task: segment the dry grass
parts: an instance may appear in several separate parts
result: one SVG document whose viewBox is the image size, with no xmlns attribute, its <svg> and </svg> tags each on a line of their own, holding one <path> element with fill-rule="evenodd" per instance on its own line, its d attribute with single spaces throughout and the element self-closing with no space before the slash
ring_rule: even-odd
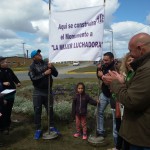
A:
<svg viewBox="0 0 150 150">
<path fill-rule="evenodd" d="M 106 118 L 105 125 L 107 133 L 106 142 L 96 147 L 90 144 L 86 141 L 84 141 L 80 138 L 76 139 L 72 136 L 75 130 L 75 122 L 71 121 L 61 121 L 57 118 L 55 126 L 59 129 L 62 135 L 56 139 L 52 140 L 45 140 L 41 139 L 37 141 L 33 139 L 34 129 L 33 119 L 33 115 L 22 114 L 22 113 L 17 114 L 13 113 L 12 119 L 14 120 L 18 120 L 20 122 L 12 122 L 11 130 L 10 131 L 10 135 L 6 135 L 0 134 L 0 138 L 2 138 L 2 142 L 4 143 L 4 147 L 0 149 L 3 150 L 78 150 L 76 149 L 85 150 L 105 150 L 109 148 L 113 147 L 112 132 L 111 134 L 112 123 L 110 118 Z M 29 90 L 27 91 L 23 89 L 26 87 L 32 86 L 30 81 L 24 81 L 21 88 L 17 90 L 17 96 L 25 97 L 31 100 L 31 98 L 32 92 L 30 88 L 26 88 Z M 96 123 L 94 118 L 88 117 L 88 134 L 91 135 L 89 134 L 95 135 L 95 125 Z M 55 80 L 54 85 L 54 86 L 58 84 L 58 83 L 63 85 L 67 83 L 69 83 L 73 84 L 77 83 L 80 79 L 66 79 L 62 80 Z M 47 119 L 48 118 L 44 117 L 42 119 L 43 131 L 47 131 Z M 95 83 L 97 79 L 86 79 L 82 79 L 82 82 Z"/>
</svg>

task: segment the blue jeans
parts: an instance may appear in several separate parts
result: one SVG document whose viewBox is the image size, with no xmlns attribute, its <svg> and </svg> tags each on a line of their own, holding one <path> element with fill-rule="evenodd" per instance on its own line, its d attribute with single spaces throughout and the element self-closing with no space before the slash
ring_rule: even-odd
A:
<svg viewBox="0 0 150 150">
<path fill-rule="evenodd" d="M 104 128 L 104 112 L 106 108 L 108 105 L 109 103 L 110 105 L 110 98 L 106 97 L 103 93 L 101 93 L 99 99 L 100 97 L 100 103 L 98 107 L 98 121 L 97 132 L 101 135 L 103 136 L 105 131 Z M 114 142 L 116 146 L 117 141 L 118 131 L 117 133 L 116 126 L 115 115 L 115 111 L 113 108 L 112 112 L 113 122 L 113 132 Z"/>
<path fill-rule="evenodd" d="M 130 145 L 130 150 L 150 150 L 150 148 L 146 147 L 142 147 L 133 145 Z"/>
</svg>

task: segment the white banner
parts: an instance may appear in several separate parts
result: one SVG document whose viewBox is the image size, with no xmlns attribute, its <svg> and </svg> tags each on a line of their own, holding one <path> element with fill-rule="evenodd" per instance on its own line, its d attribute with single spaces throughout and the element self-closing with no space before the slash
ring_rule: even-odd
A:
<svg viewBox="0 0 150 150">
<path fill-rule="evenodd" d="M 50 18 L 50 49 L 49 60 L 52 62 L 73 61 L 92 61 L 99 60 L 101 56 L 102 49 L 103 43 L 103 35 L 104 13 L 104 6 L 96 6 L 98 7 L 94 7 L 81 9 L 67 11 L 57 12 L 52 12 Z"/>
</svg>

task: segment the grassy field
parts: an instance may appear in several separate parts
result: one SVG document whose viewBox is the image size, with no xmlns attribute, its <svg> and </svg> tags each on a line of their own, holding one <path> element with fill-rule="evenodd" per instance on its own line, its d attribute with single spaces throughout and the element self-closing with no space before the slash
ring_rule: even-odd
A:
<svg viewBox="0 0 150 150">
<path fill-rule="evenodd" d="M 32 92 L 33 88 L 30 81 L 26 81 L 22 82 L 22 88 L 17 89 L 16 100 L 14 106 L 12 118 L 13 121 L 9 135 L 5 135 L 1 134 L 0 136 L 4 144 L 4 147 L 0 148 L 2 150 L 78 150 L 76 149 L 85 150 L 107 150 L 107 148 L 113 147 L 112 130 L 112 120 L 110 116 L 106 114 L 105 121 L 105 127 L 107 135 L 106 139 L 104 143 L 100 145 L 94 146 L 80 138 L 75 138 L 72 136 L 75 131 L 75 122 L 71 119 L 70 115 L 71 113 L 66 111 L 69 110 L 70 112 L 70 108 L 64 108 L 63 102 L 67 101 L 71 103 L 72 91 L 75 84 L 81 80 L 81 79 L 55 79 L 54 82 L 54 91 L 56 92 L 55 101 L 55 105 L 60 104 L 60 109 L 62 110 L 55 109 L 57 115 L 55 115 L 55 126 L 61 131 L 61 136 L 53 140 L 45 140 L 41 138 L 37 141 L 33 139 L 34 131 L 33 117 L 32 98 Z M 85 84 L 87 88 L 87 92 L 93 97 L 97 97 L 98 88 L 97 79 L 82 79 Z M 95 116 L 88 115 L 88 135 L 95 135 L 96 123 Z M 42 123 L 43 131 L 47 131 L 47 118 L 43 111 L 42 119 Z M 60 117 L 63 113 L 66 117 L 62 118 Z M 92 110 L 90 107 L 89 111 L 92 111 L 93 107 L 92 106 Z"/>
<path fill-rule="evenodd" d="M 90 66 L 82 68 L 81 68 L 69 71 L 72 72 L 80 72 L 78 73 L 83 72 L 96 72 L 96 66 Z"/>
</svg>

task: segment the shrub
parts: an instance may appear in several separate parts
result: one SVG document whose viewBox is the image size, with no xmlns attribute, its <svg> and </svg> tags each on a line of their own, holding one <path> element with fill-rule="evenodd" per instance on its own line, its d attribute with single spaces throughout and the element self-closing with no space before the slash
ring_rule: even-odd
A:
<svg viewBox="0 0 150 150">
<path fill-rule="evenodd" d="M 71 117 L 72 102 L 72 98 L 75 92 L 75 86 L 76 84 L 72 82 L 68 82 L 69 78 L 65 84 L 58 84 L 54 85 L 53 89 L 54 101 L 55 101 L 54 106 L 54 110 L 55 118 L 61 120 L 70 120 L 72 116 Z M 14 104 L 13 111 L 17 113 L 22 113 L 30 115 L 33 115 L 34 111 L 33 109 L 32 96 L 33 87 L 31 84 L 31 82 L 25 84 L 27 85 L 20 88 L 17 90 L 16 99 Z M 89 82 L 85 82 L 86 90 L 87 93 L 96 100 L 99 96 L 98 84 L 95 82 L 91 82 L 87 81 Z M 94 118 L 95 116 L 95 106 L 93 106 L 89 105 L 88 110 L 88 117 Z M 106 116 L 110 114 L 111 113 L 109 107 L 105 112 Z M 43 115 L 45 115 L 45 112 L 43 108 Z"/>
</svg>

